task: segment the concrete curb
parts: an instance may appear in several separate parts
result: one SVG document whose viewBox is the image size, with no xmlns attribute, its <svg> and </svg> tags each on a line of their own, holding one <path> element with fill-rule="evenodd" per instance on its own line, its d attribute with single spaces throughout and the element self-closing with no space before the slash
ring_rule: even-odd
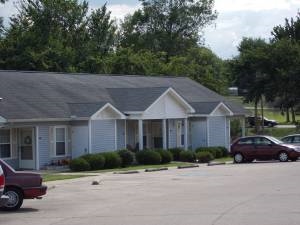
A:
<svg viewBox="0 0 300 225">
<path fill-rule="evenodd" d="M 178 165 L 177 169 L 182 169 L 191 168 L 195 168 L 200 166 L 195 164 L 193 165 L 179 166 Z"/>
<path fill-rule="evenodd" d="M 112 174 L 135 174 L 140 172 L 135 170 L 134 170 L 132 171 L 125 171 L 115 172 Z"/>
<path fill-rule="evenodd" d="M 168 168 L 166 167 L 162 168 L 156 168 L 150 169 L 152 168 L 146 169 L 145 168 L 145 172 L 150 172 L 163 171 L 168 170 Z"/>
<path fill-rule="evenodd" d="M 225 162 L 210 162 L 206 165 L 209 166 L 213 166 L 220 165 L 224 165 L 227 163 Z"/>
</svg>

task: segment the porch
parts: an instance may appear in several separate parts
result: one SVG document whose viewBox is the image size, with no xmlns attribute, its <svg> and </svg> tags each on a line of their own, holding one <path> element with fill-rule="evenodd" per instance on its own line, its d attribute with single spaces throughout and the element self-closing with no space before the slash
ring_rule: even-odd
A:
<svg viewBox="0 0 300 225">
<path fill-rule="evenodd" d="M 153 149 L 158 148 L 166 149 L 176 147 L 180 147 L 186 149 L 188 148 L 188 121 L 185 117 L 181 119 L 168 119 L 140 120 L 125 120 L 125 144 L 126 148 L 133 150 Z"/>
</svg>

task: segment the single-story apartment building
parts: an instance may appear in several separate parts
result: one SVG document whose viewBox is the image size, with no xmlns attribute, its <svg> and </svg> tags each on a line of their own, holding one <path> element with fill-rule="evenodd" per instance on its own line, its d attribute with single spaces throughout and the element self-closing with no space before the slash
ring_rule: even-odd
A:
<svg viewBox="0 0 300 225">
<path fill-rule="evenodd" d="M 133 149 L 158 148 L 167 149 L 177 147 L 188 149 L 195 149 L 202 146 L 230 146 L 230 118 L 235 117 L 242 117 L 246 114 L 243 107 L 232 102 L 187 77 L 174 77 L 123 75 L 103 75 L 13 71 L 0 71 L 0 157 L 17 169 L 41 169 L 55 161 L 70 158 L 74 158 L 84 154 L 129 148 Z"/>
</svg>

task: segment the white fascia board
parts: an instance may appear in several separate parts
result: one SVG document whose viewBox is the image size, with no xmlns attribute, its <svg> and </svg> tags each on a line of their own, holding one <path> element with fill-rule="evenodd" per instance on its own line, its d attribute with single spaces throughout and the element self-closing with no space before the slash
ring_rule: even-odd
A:
<svg viewBox="0 0 300 225">
<path fill-rule="evenodd" d="M 158 98 L 144 111 L 144 113 L 146 112 L 162 98 L 167 94 L 170 93 L 174 95 L 177 100 L 178 100 L 188 109 L 189 113 L 195 113 L 195 109 L 183 98 L 172 88 L 171 87 L 169 88 Z"/>
<path fill-rule="evenodd" d="M 0 123 L 6 123 L 7 121 L 4 117 L 0 116 Z"/>
<path fill-rule="evenodd" d="M 102 107 L 95 113 L 91 116 L 91 119 L 95 119 L 96 115 L 103 111 L 104 110 L 109 107 L 109 108 L 114 109 L 112 110 L 120 116 L 120 119 L 126 119 L 126 116 L 116 108 L 112 105 L 109 103 L 107 103 Z"/>
<path fill-rule="evenodd" d="M 227 110 L 228 111 L 230 116 L 234 115 L 233 114 L 233 112 L 222 102 L 220 102 L 216 107 L 210 114 L 211 117 L 220 107 L 224 107 L 226 111 Z"/>
</svg>

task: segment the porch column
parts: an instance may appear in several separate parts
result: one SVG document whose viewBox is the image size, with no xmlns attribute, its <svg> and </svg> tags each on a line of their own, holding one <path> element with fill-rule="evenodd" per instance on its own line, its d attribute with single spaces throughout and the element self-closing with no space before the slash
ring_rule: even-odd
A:
<svg viewBox="0 0 300 225">
<path fill-rule="evenodd" d="M 185 150 L 188 150 L 188 120 L 186 117 L 184 120 L 184 146 Z"/>
<path fill-rule="evenodd" d="M 243 116 L 240 121 L 241 121 L 242 137 L 246 136 L 245 135 L 245 119 Z"/>
<path fill-rule="evenodd" d="M 143 120 L 138 120 L 138 124 L 139 138 L 139 150 L 143 150 Z"/>
<path fill-rule="evenodd" d="M 167 138 L 166 123 L 166 119 L 163 119 L 162 122 L 162 132 L 163 138 L 162 136 L 163 140 L 163 149 L 167 149 Z"/>
</svg>

